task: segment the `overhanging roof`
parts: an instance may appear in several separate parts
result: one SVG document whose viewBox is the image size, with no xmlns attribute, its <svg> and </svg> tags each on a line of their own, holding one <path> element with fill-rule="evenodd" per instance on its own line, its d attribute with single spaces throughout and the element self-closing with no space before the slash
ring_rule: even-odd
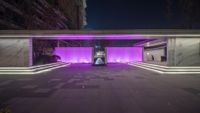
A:
<svg viewBox="0 0 200 113">
<path fill-rule="evenodd" d="M 191 37 L 200 37 L 200 30 L 196 30 L 178 29 L 135 29 L 133 30 L 0 30 L 0 38 L 31 38 L 29 37 L 40 39 L 74 39 L 72 40 L 79 39 L 147 39 L 158 38 L 177 37 L 182 37 L 186 38 Z"/>
</svg>

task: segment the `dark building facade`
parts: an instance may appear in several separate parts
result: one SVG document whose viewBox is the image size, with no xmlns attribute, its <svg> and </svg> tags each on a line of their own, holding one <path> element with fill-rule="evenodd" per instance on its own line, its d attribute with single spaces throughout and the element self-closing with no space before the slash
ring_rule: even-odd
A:
<svg viewBox="0 0 200 113">
<path fill-rule="evenodd" d="M 85 2 L 82 0 L 53 0 L 0 0 L 0 29 L 4 30 L 7 29 L 33 29 L 31 30 L 38 29 L 49 29 L 47 30 L 54 29 L 79 29 L 83 28 L 84 24 L 85 14 Z M 66 2 L 66 1 L 70 1 L 71 2 Z"/>
<path fill-rule="evenodd" d="M 85 8 L 87 7 L 86 4 L 86 0 L 57 0 L 57 3 L 60 10 L 63 11 L 64 15 L 66 15 L 68 18 L 70 22 L 69 28 L 72 29 L 83 29 L 83 27 L 87 24 L 86 19 L 86 15 Z M 66 7 L 67 6 L 69 7 Z"/>
<path fill-rule="evenodd" d="M 86 24 L 86 15 L 85 11 L 86 5 L 86 1 L 84 0 L 0 0 L 0 30 L 55 30 L 59 29 L 68 30 L 76 30 L 83 29 Z M 38 40 L 33 40 L 33 63 L 45 63 L 52 62 L 52 58 L 54 58 L 52 51 L 53 51 L 57 43 L 57 41 Z M 76 41 L 77 44 L 80 41 Z"/>
</svg>

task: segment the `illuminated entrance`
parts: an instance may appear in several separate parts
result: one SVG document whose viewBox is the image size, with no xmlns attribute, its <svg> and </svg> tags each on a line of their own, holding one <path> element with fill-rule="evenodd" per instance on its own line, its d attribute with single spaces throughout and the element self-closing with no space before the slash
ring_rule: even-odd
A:
<svg viewBox="0 0 200 113">
<path fill-rule="evenodd" d="M 139 44 L 144 43 L 146 43 L 145 42 L 154 40 L 155 39 L 147 38 L 143 35 L 131 34 L 60 34 L 52 35 L 45 34 L 45 36 L 38 36 L 32 39 L 33 43 L 33 64 L 36 65 L 45 62 L 41 60 L 44 54 L 48 54 L 50 56 L 54 56 L 54 58 L 58 58 L 59 59 L 54 59 L 50 61 L 61 61 L 67 63 L 89 63 L 95 65 L 95 66 L 100 65 L 105 65 L 108 63 L 124 63 L 142 61 L 143 59 L 143 46 Z M 47 45 L 46 47 L 43 45 Z"/>
<path fill-rule="evenodd" d="M 125 63 L 137 61 L 142 61 L 142 55 L 143 49 L 140 47 L 104 47 L 100 46 L 88 47 L 66 47 L 60 46 L 62 47 L 56 47 L 54 48 L 54 52 L 53 54 L 58 56 L 60 57 L 60 61 L 68 63 L 91 63 L 94 65 L 104 65 L 108 63 Z M 113 44 L 112 46 L 114 46 Z"/>
<path fill-rule="evenodd" d="M 200 63 L 199 58 L 199 44 L 200 30 L 167 30 L 164 29 L 160 30 L 113 30 L 71 31 L 58 30 L 30 31 L 0 31 L 0 40 L 1 50 L 0 59 L 2 59 L 0 63 L 0 67 L 26 67 L 57 62 L 58 61 L 69 63 L 87 63 L 99 65 L 109 63 L 122 63 L 135 62 L 140 61 L 150 63 L 155 63 L 160 65 L 173 66 L 199 66 Z M 13 48 L 6 48 L 10 46 L 11 44 Z"/>
</svg>

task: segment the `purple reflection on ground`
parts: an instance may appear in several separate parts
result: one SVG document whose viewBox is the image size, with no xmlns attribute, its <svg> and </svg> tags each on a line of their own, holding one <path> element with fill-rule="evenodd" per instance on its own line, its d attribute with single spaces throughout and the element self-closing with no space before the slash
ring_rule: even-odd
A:
<svg viewBox="0 0 200 113">
<path fill-rule="evenodd" d="M 142 48 L 140 47 L 108 47 L 106 48 L 107 52 L 107 62 L 110 63 L 117 63 L 117 62 L 121 63 L 125 63 L 135 61 L 142 61 Z"/>
<path fill-rule="evenodd" d="M 92 47 L 59 47 L 55 48 L 55 50 L 54 54 L 55 54 L 61 57 L 61 61 L 69 63 L 91 63 L 92 61 Z"/>
</svg>

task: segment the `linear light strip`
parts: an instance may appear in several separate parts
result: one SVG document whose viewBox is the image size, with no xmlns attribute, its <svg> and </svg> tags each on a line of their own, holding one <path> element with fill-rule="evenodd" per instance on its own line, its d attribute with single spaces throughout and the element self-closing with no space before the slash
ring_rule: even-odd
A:
<svg viewBox="0 0 200 113">
<path fill-rule="evenodd" d="M 166 69 L 154 67 L 153 66 L 149 66 L 137 64 L 131 64 L 135 66 L 140 66 L 148 68 L 154 69 L 162 71 L 166 71 Z"/>
<path fill-rule="evenodd" d="M 177 68 L 171 69 L 173 68 L 168 69 L 159 67 L 150 66 L 143 64 L 134 64 L 132 65 L 137 65 L 145 67 L 159 70 L 164 71 L 172 71 L 170 72 L 176 71 L 174 72 L 181 71 L 179 72 L 185 71 L 198 72 L 200 72 L 200 69 L 193 69 L 189 68 L 191 69 L 183 68 L 185 69 L 179 68 L 181 69 Z"/>
<path fill-rule="evenodd" d="M 14 72 L 18 72 L 22 71 L 27 72 L 35 71 L 45 69 L 57 66 L 63 65 L 65 64 L 55 64 L 53 65 L 52 65 L 44 67 L 33 68 L 27 69 L 22 69 L 24 70 L 18 69 L 3 69 L 5 70 L 1 69 L 3 70 L 0 69 L 0 72 L 6 72 L 10 71 Z"/>
<path fill-rule="evenodd" d="M 32 71 L 33 72 L 38 70 L 42 70 L 50 68 L 57 66 L 63 65 L 65 64 L 56 64 L 58 65 L 54 65 L 45 67 L 40 67 L 35 69 L 31 69 L 21 70 L 15 70 L 11 69 L 5 70 L 0 70 L 0 72 L 6 72 L 10 71 L 14 72 L 18 71 L 18 72 L 22 71 L 20 72 L 31 72 Z"/>
<path fill-rule="evenodd" d="M 6 71 L 11 70 L 17 70 L 21 71 L 30 70 L 34 70 L 46 68 L 53 66 L 62 65 L 64 64 L 54 64 L 52 65 L 46 66 L 36 67 L 38 68 L 34 68 L 20 69 L 15 68 L 17 69 L 13 68 L 14 69 L 5 68 L 7 69 L 0 69 L 0 71 L 6 70 L 4 71 L 8 70 Z"/>
<path fill-rule="evenodd" d="M 62 62 L 57 62 L 57 63 L 45 64 L 44 65 L 32 66 L 29 68 L 34 68 L 46 66 L 57 64 L 66 64 Z"/>
<path fill-rule="evenodd" d="M 157 67 L 168 68 L 167 66 L 162 66 L 153 64 L 149 64 L 141 62 L 132 62 L 135 64 L 144 64 L 153 66 Z"/>
<path fill-rule="evenodd" d="M 187 68 L 196 69 L 200 69 L 200 66 L 182 66 L 184 67 L 180 66 L 182 67 L 176 67 L 172 66 L 168 67 L 170 66 L 164 66 L 153 64 L 141 62 L 133 62 L 131 63 L 138 64 L 143 64 L 151 66 L 159 67 L 163 68 L 172 69 L 176 68 L 177 69 L 186 69 L 184 68 L 189 69 Z"/>
<path fill-rule="evenodd" d="M 134 65 L 129 64 L 129 65 L 141 68 L 151 71 L 162 74 L 164 72 L 160 71 L 153 69 L 140 66 Z"/>
<path fill-rule="evenodd" d="M 179 72 L 187 71 L 188 73 L 188 71 L 193 72 L 200 72 L 200 69 L 185 69 L 187 68 L 181 69 L 167 69 L 159 68 L 151 66 L 143 65 L 138 64 L 134 64 L 132 65 L 137 65 L 145 67 L 159 70 L 169 72 L 170 71 L 171 72 L 175 71 L 174 72 L 180 71 Z"/>
<path fill-rule="evenodd" d="M 155 72 L 161 74 L 200 74 L 200 72 L 164 72 L 152 69 L 143 67 L 141 66 L 134 66 L 137 67 L 142 68 L 147 70 Z"/>
<path fill-rule="evenodd" d="M 181 66 L 179 67 L 175 66 L 177 67 L 173 66 L 162 66 L 154 64 L 144 63 L 143 64 L 155 66 L 161 67 L 172 68 L 172 69 L 177 68 L 193 68 L 191 69 L 197 68 L 195 69 L 200 69 L 200 66 Z"/>
<path fill-rule="evenodd" d="M 56 67 L 57 66 L 64 65 L 66 64 L 56 64 L 58 65 L 54 65 L 46 67 L 42 67 L 34 69 L 32 69 L 33 71 L 42 70 L 49 68 Z"/>
<path fill-rule="evenodd" d="M 151 71 L 156 72 L 160 74 L 200 74 L 200 71 L 193 72 L 185 70 L 181 71 L 180 70 L 178 71 L 168 71 L 164 72 L 164 71 L 157 70 L 158 68 L 157 69 L 155 68 L 151 69 L 153 68 L 143 66 L 141 65 L 135 65 L 132 63 L 128 63 L 128 65 L 129 65 L 141 68 Z"/>
<path fill-rule="evenodd" d="M 141 35 L 135 34 L 107 34 L 103 35 L 95 34 L 59 34 L 43 35 L 33 35 L 17 34 L 19 35 L 15 34 L 17 35 L 0 35 L 0 37 L 6 38 L 9 37 L 23 37 L 21 38 L 30 37 L 45 37 L 47 38 L 52 37 L 67 38 L 89 38 L 98 37 L 100 38 L 105 37 L 110 38 L 108 37 L 112 38 L 115 37 L 113 38 L 130 37 L 139 37 L 137 36 L 142 37 L 164 37 L 162 36 L 171 37 L 190 37 L 188 36 L 196 37 L 200 37 L 200 34 L 139 34 Z"/>
<path fill-rule="evenodd" d="M 163 72 L 163 74 L 200 74 L 200 72 Z"/>
<path fill-rule="evenodd" d="M 164 70 L 155 68 L 153 68 L 145 66 L 132 64 L 128 64 L 130 65 L 138 67 L 143 67 L 148 69 L 155 70 L 159 72 L 164 72 Z"/>
<path fill-rule="evenodd" d="M 55 68 L 52 68 L 39 71 L 35 72 L 0 72 L 0 76 L 1 74 L 6 75 L 26 75 L 37 74 L 50 71 L 54 69 L 55 69 L 59 68 L 64 67 L 69 65 L 62 65 L 64 66 L 59 66 Z"/>
<path fill-rule="evenodd" d="M 39 71 L 33 72 L 35 71 L 29 72 L 22 72 L 24 71 L 20 72 L 1 72 L 0 70 L 0 74 L 9 75 L 13 75 L 11 74 L 18 75 L 24 75 L 29 74 L 27 75 L 32 74 L 37 74 L 50 71 L 58 68 L 69 66 L 71 64 L 64 64 L 59 66 L 48 68 L 49 69 L 44 69 Z"/>
<path fill-rule="evenodd" d="M 48 69 L 43 70 L 35 72 L 35 74 L 37 74 L 49 71 L 63 67 L 69 66 L 71 64 L 66 64 L 68 65 L 64 65 L 56 67 L 55 67 Z"/>
<path fill-rule="evenodd" d="M 161 71 L 164 73 L 167 72 L 165 73 L 171 72 L 169 73 L 174 73 L 172 72 L 176 73 L 181 72 L 179 73 L 184 72 L 189 72 L 193 73 L 200 72 L 200 70 L 185 70 L 187 69 L 181 70 L 176 70 L 178 69 L 170 70 L 164 70 L 150 67 L 145 67 L 148 68 Z M 134 65 L 132 66 L 137 66 L 144 67 L 146 66 Z"/>
<path fill-rule="evenodd" d="M 26 67 L 0 67 L 0 70 L 4 70 L 8 69 L 9 70 L 14 69 L 21 70 L 19 69 L 23 70 L 27 69 L 25 70 L 30 69 L 38 68 L 42 67 L 55 65 L 60 64 L 66 64 L 64 63 L 52 63 L 50 64 L 40 65 L 36 66 Z"/>
</svg>

